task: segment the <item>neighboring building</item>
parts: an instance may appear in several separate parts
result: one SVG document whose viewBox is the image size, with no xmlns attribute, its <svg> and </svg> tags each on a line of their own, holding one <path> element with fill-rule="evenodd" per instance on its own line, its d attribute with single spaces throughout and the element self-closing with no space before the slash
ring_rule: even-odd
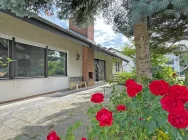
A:
<svg viewBox="0 0 188 140">
<path fill-rule="evenodd" d="M 114 71 L 121 71 L 122 60 L 127 61 L 126 59 L 98 46 L 94 42 L 94 26 L 89 26 L 88 28 L 80 29 L 76 28 L 70 21 L 70 30 L 67 30 L 56 25 L 40 17 L 26 18 L 20 18 L 11 13 L 4 11 L 0 11 L 0 61 L 6 62 L 5 58 L 9 57 L 14 61 L 6 65 L 0 66 L 0 87 L 1 91 L 0 98 L 0 102 L 4 102 L 28 97 L 57 91 L 70 88 L 70 77 L 83 77 L 84 81 L 88 81 L 88 86 L 93 86 L 95 81 L 108 80 L 112 80 Z"/>
<path fill-rule="evenodd" d="M 132 59 L 129 57 L 123 54 L 119 51 L 113 48 L 109 48 L 109 51 L 125 59 L 122 61 L 122 71 L 130 72 L 134 69 L 132 68 L 135 67 L 135 65 Z"/>
<path fill-rule="evenodd" d="M 165 55 L 165 56 L 168 60 L 167 64 L 165 65 L 170 67 L 179 74 L 178 75 L 180 74 L 180 61 L 179 56 L 175 56 L 174 54 L 167 54 L 169 55 Z"/>
</svg>

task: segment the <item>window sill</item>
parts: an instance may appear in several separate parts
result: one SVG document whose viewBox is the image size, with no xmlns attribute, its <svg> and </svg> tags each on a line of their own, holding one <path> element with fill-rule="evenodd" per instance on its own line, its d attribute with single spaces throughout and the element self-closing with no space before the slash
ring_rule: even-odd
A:
<svg viewBox="0 0 188 140">
<path fill-rule="evenodd" d="M 1 76 L 0 81 L 3 80 L 10 80 L 10 78 L 6 77 L 2 77 Z"/>
<path fill-rule="evenodd" d="M 44 79 L 56 77 L 69 77 L 65 75 L 54 75 L 52 76 L 45 77 L 43 76 L 29 77 L 16 77 L 13 79 L 8 78 L 10 77 L 1 78 L 0 76 L 0 81 L 3 80 L 1 81 L 6 80 L 16 80 L 29 79 L 37 79 L 44 78 Z"/>
<path fill-rule="evenodd" d="M 51 77 L 69 77 L 65 75 L 52 75 L 50 76 L 49 76 L 46 78 Z"/>
<path fill-rule="evenodd" d="M 35 76 L 33 77 L 16 77 L 13 79 L 28 79 L 41 78 L 46 78 L 43 76 Z"/>
</svg>

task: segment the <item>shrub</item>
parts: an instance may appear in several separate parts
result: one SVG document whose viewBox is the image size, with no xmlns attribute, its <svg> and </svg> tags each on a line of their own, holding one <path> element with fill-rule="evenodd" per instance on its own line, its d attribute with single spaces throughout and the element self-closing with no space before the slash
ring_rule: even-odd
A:
<svg viewBox="0 0 188 140">
<path fill-rule="evenodd" d="M 109 104 L 104 104 L 105 97 L 98 93 L 93 94 L 91 100 L 94 105 L 88 109 L 88 114 L 91 124 L 87 138 L 89 140 L 188 140 L 188 105 L 187 107 L 188 100 L 188 90 L 186 86 L 176 85 L 171 85 L 167 82 L 163 80 L 154 80 L 150 83 L 145 85 L 141 85 L 133 80 L 126 80 L 125 86 L 122 90 L 118 89 L 117 86 L 113 85 L 112 95 L 111 95 Z"/>
<path fill-rule="evenodd" d="M 136 75 L 134 71 L 130 72 L 127 72 L 123 71 L 125 72 L 118 72 L 117 75 L 117 80 L 118 84 L 124 84 L 127 79 L 135 79 L 136 77 Z"/>
<path fill-rule="evenodd" d="M 156 79 L 163 79 L 169 83 L 172 84 L 176 83 L 174 84 L 183 84 L 183 81 L 178 80 L 177 76 L 178 77 L 177 73 L 170 67 L 164 66 L 162 67 L 158 67 L 157 69 L 153 69 L 153 78 Z"/>
</svg>

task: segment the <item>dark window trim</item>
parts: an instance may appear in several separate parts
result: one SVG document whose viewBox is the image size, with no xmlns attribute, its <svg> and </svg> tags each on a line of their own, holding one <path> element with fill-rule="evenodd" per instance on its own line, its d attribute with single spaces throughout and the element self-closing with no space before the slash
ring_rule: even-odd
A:
<svg viewBox="0 0 188 140">
<path fill-rule="evenodd" d="M 120 63 L 119 62 L 115 62 L 115 66 L 116 72 L 119 72 L 120 70 Z"/>
<path fill-rule="evenodd" d="M 67 53 L 65 53 L 65 76 L 67 76 Z"/>
<path fill-rule="evenodd" d="M 10 45 L 9 46 L 9 50 L 8 48 L 9 52 L 9 56 L 12 60 L 16 60 L 15 53 L 15 39 L 13 36 L 12 40 L 9 41 Z M 10 63 L 9 64 L 9 77 L 10 79 L 14 79 L 15 77 L 15 62 L 14 61 Z"/>
<path fill-rule="evenodd" d="M 65 74 L 57 75 L 48 75 L 48 51 L 52 49 L 48 49 L 48 46 L 46 46 L 45 50 L 44 67 L 44 75 L 38 76 L 31 76 L 26 77 L 16 76 L 16 66 L 14 61 L 9 63 L 8 64 L 8 71 L 9 75 L 5 77 L 0 77 L 0 80 L 4 80 L 17 79 L 27 79 L 40 78 L 57 77 L 67 77 L 67 52 L 56 50 L 51 50 L 53 51 L 57 51 L 65 54 Z M 8 57 L 11 58 L 11 59 L 16 61 L 16 49 L 15 51 L 16 43 L 15 39 L 13 36 L 12 39 L 7 39 L 9 41 L 8 45 L 9 43 L 8 50 Z M 41 48 L 41 47 L 28 44 L 25 45 L 28 45 Z M 4 39 L 6 39 L 6 38 L 1 37 Z M 21 42 L 16 42 L 18 43 L 19 43 Z"/>
<path fill-rule="evenodd" d="M 11 79 L 9 78 L 10 76 L 9 67 L 10 67 L 8 62 L 7 66 L 8 64 L 8 72 L 7 70 L 8 76 L 2 76 L 1 75 L 0 80 L 7 79 Z M 9 57 L 9 46 L 11 45 L 10 41 L 11 40 L 6 38 L 0 37 L 3 39 L 9 40 L 8 41 L 8 52 L 7 56 Z"/>
<path fill-rule="evenodd" d="M 19 42 L 20 41 L 16 42 L 15 40 L 15 46 L 14 44 L 15 51 L 14 52 L 16 57 L 16 43 L 17 43 L 29 46 L 29 47 L 33 47 L 37 48 L 44 49 L 44 65 L 43 70 L 44 74 L 42 75 L 36 76 L 38 75 L 30 76 L 16 76 L 16 67 L 14 67 L 15 69 L 14 68 L 15 72 L 15 76 L 14 79 L 21 79 L 19 78 L 23 79 L 32 78 L 38 77 L 36 78 L 40 77 L 38 78 L 43 77 L 45 77 L 45 56 L 46 48 L 45 48 L 38 46 L 25 43 Z"/>
<path fill-rule="evenodd" d="M 48 76 L 48 46 L 46 46 L 45 51 L 45 59 L 44 64 L 45 62 L 44 67 L 44 75 L 46 79 Z"/>
</svg>

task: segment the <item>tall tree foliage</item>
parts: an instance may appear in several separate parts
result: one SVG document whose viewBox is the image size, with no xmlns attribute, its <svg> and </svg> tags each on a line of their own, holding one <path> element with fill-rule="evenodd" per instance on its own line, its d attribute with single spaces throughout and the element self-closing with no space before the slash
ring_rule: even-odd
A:
<svg viewBox="0 0 188 140">
<path fill-rule="evenodd" d="M 150 18 L 149 19 L 149 25 L 148 27 L 150 39 L 150 47 L 151 51 L 155 51 L 155 53 L 162 54 L 173 53 L 177 55 L 184 52 L 187 49 L 185 45 L 180 43 L 180 41 L 186 40 L 188 36 L 187 32 L 188 22 L 187 16 L 183 15 L 179 18 L 174 17 L 172 14 L 170 14 L 166 13 L 162 11 L 160 12 L 155 14 Z"/>
<path fill-rule="evenodd" d="M 23 16 L 30 13 L 37 13 L 42 10 L 46 11 L 53 10 L 53 4 L 58 8 L 58 14 L 60 18 L 66 19 L 73 18 L 75 23 L 78 25 L 84 25 L 92 23 L 96 15 L 102 14 L 103 17 L 108 23 L 112 23 L 114 26 L 114 30 L 123 33 L 124 35 L 128 35 L 134 32 L 134 36 L 136 49 L 136 63 L 137 73 L 139 76 L 139 81 L 143 77 L 152 78 L 151 66 L 149 48 L 149 40 L 147 26 L 147 18 L 160 11 L 168 9 L 169 4 L 172 8 L 168 10 L 169 13 L 173 13 L 177 18 L 181 17 L 181 14 L 187 14 L 188 10 L 188 0 L 55 0 L 57 1 L 49 0 L 16 0 L 18 1 L 0 0 L 0 8 L 6 9 L 10 9 L 18 14 Z M 30 12 L 24 12 L 28 10 Z"/>
</svg>

